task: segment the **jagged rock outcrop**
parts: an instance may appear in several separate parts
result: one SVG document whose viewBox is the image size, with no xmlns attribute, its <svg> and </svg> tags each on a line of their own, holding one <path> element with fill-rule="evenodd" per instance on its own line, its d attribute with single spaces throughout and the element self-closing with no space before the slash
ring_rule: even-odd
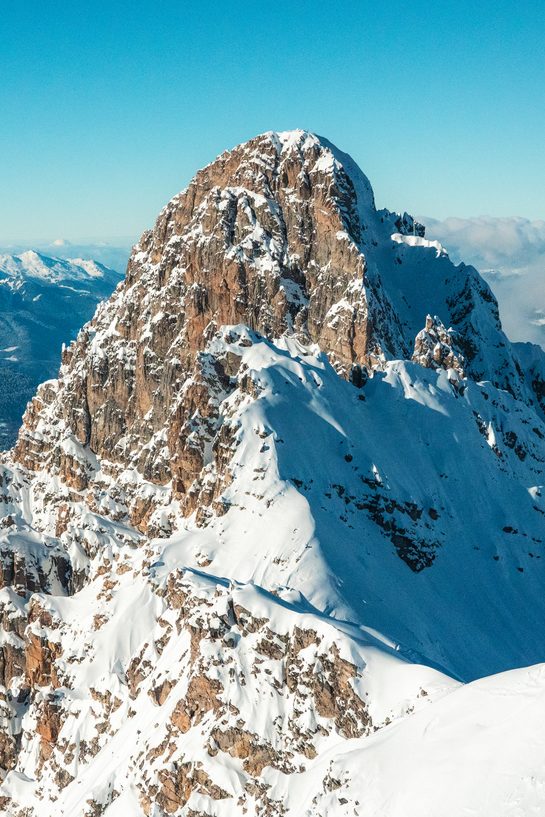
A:
<svg viewBox="0 0 545 817">
<path fill-rule="evenodd" d="M 463 368 L 464 358 L 456 348 L 456 340 L 455 333 L 451 330 L 447 330 L 437 316 L 433 317 L 429 315 L 426 318 L 425 328 L 418 333 L 415 340 L 415 345 L 412 360 L 427 368 L 441 368 L 454 371 L 457 377 L 464 378 Z"/>
<path fill-rule="evenodd" d="M 545 536 L 545 427 L 543 416 L 545 369 L 539 354 L 512 346 L 502 332 L 495 299 L 474 268 L 454 265 L 411 216 L 376 210 L 370 184 L 351 159 L 323 139 L 297 131 L 265 134 L 218 157 L 167 205 L 134 249 L 124 281 L 63 355 L 58 379 L 43 384 L 28 409 L 15 449 L 3 457 L 0 541 L 0 802 L 10 817 L 134 814 L 225 817 L 229 809 L 259 815 L 369 814 L 350 763 L 339 758 L 348 744 L 370 751 L 404 733 L 405 722 L 434 707 L 463 680 L 537 660 L 545 646 L 543 575 Z"/>
<path fill-rule="evenodd" d="M 285 137 L 267 135 L 227 153 L 198 173 L 185 192 L 174 198 L 161 213 L 153 231 L 145 233 L 130 259 L 124 284 L 65 354 L 57 394 L 49 386 L 42 390 L 25 418 L 25 429 L 16 446 L 15 457 L 29 468 L 52 461 L 75 490 L 85 487 L 85 478 L 64 451 L 56 451 L 35 433 L 47 406 L 52 406 L 81 445 L 88 445 L 97 455 L 124 465 L 135 464 L 145 477 L 163 484 L 186 465 L 188 447 L 182 444 L 192 434 L 186 423 L 196 409 L 206 416 L 206 407 L 200 405 L 198 388 L 182 395 L 182 385 L 195 370 L 195 356 L 201 352 L 217 326 L 242 323 L 272 338 L 291 330 L 326 349 L 342 371 L 348 372 L 354 362 L 371 366 L 386 358 L 403 356 L 406 345 L 388 297 L 376 276 L 368 275 L 366 259 L 358 244 L 369 225 L 363 223 L 359 205 L 374 214 L 372 190 L 360 173 L 365 200 L 359 201 L 352 180 L 332 151 L 309 134 L 299 133 Z"/>
</svg>

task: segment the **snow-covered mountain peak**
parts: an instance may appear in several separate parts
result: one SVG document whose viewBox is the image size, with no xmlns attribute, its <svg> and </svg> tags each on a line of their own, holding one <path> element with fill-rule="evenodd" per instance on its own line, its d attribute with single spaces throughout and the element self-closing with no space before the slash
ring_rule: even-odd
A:
<svg viewBox="0 0 545 817">
<path fill-rule="evenodd" d="M 513 735 L 517 688 L 528 702 L 524 728 L 543 711 L 543 672 L 528 669 L 476 684 L 460 682 L 542 660 L 545 575 L 545 366 L 537 351 L 514 347 L 503 334 L 492 292 L 473 268 L 454 264 L 409 215 L 376 210 L 369 183 L 352 161 L 321 137 L 297 131 L 265 134 L 220 155 L 169 202 L 133 250 L 125 279 L 63 354 L 59 377 L 42 384 L 26 413 L 16 447 L 3 457 L 0 532 L 1 763 L 5 771 L 0 803 L 13 817 L 143 815 L 293 817 L 440 813 L 450 817 L 487 801 L 495 817 L 505 812 L 503 772 L 525 738 Z M 502 762 L 487 799 L 478 799 L 468 745 L 476 733 L 479 754 L 493 743 Z M 535 755 L 527 750 L 514 766 L 526 770 L 520 802 L 532 805 Z M 435 789 L 423 799 L 410 781 L 423 779 L 420 766 L 441 779 L 441 813 Z M 444 781 L 442 747 L 454 733 L 456 781 Z M 498 690 L 505 687 L 506 719 L 498 726 Z M 392 787 L 382 769 L 401 768 L 400 788 Z"/>
</svg>

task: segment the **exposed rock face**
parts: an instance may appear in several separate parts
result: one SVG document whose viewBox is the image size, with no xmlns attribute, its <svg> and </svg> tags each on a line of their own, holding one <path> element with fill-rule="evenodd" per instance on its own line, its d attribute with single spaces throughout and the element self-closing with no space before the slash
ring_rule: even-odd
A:
<svg viewBox="0 0 545 817">
<path fill-rule="evenodd" d="M 93 510 L 97 505 L 96 455 L 114 479 L 126 468 L 136 468 L 144 478 L 158 485 L 170 485 L 189 513 L 197 504 L 186 496 L 211 456 L 204 451 L 218 432 L 218 405 L 228 392 L 230 379 L 236 373 L 237 359 L 212 359 L 203 352 L 220 325 L 243 324 L 270 338 L 293 332 L 305 343 L 317 343 L 342 374 L 361 384 L 368 369 L 382 368 L 388 358 L 409 358 L 415 334 L 410 323 L 424 319 L 415 300 L 420 284 L 405 281 L 399 289 L 408 242 L 416 242 L 434 279 L 434 299 L 443 299 L 441 317 L 451 322 L 470 377 L 489 379 L 518 396 L 535 397 L 500 327 L 497 305 L 487 285 L 472 268 L 455 268 L 444 256 L 433 265 L 421 227 L 409 217 L 376 210 L 370 183 L 350 159 L 325 141 L 299 130 L 288 134 L 266 134 L 225 153 L 195 176 L 189 186 L 163 209 L 152 231 L 145 233 L 131 255 L 125 281 L 65 353 L 58 381 L 45 384 L 29 407 L 14 453 L 15 460 L 34 472 L 44 468 L 60 477 L 69 499 L 83 494 Z M 172 520 L 153 518 L 159 498 L 126 496 L 132 525 L 146 533 L 169 533 Z M 69 507 L 59 507 L 54 535 L 60 535 L 67 526 Z M 397 243 L 386 253 L 391 232 Z M 441 277 L 446 264 L 449 278 Z"/>
<path fill-rule="evenodd" d="M 455 333 L 451 330 L 447 330 L 437 316 L 433 317 L 429 315 L 426 318 L 425 328 L 418 333 L 415 340 L 415 346 L 412 358 L 414 361 L 427 368 L 454 370 L 459 377 L 464 378 L 463 364 L 464 358 L 456 349 L 456 342 Z"/>
<path fill-rule="evenodd" d="M 473 268 L 454 265 L 412 217 L 376 210 L 369 182 L 348 157 L 321 138 L 299 132 L 263 135 L 217 158 L 167 205 L 133 251 L 125 280 L 64 354 L 58 380 L 45 382 L 28 408 L 15 450 L 3 458 L 0 527 L 0 767 L 5 775 L 0 804 L 13 817 L 144 814 L 150 817 L 245 814 L 300 816 L 296 778 L 316 771 L 305 815 L 357 813 L 359 803 L 340 794 L 350 783 L 322 759 L 349 741 L 365 741 L 377 731 L 426 707 L 458 684 L 419 661 L 467 678 L 537 659 L 544 606 L 541 567 L 545 512 L 540 486 L 545 484 L 544 365 L 539 355 L 513 347 L 502 332 L 494 296 Z M 490 637 L 493 628 L 512 637 Z"/>
<path fill-rule="evenodd" d="M 420 685 L 425 682 L 432 696 L 454 685 L 438 673 L 424 668 L 410 685 L 410 701 L 383 693 L 369 698 L 365 656 L 373 643 L 362 641 L 353 625 L 341 634 L 325 617 L 301 613 L 287 600 L 266 599 L 250 587 L 232 591 L 202 577 L 177 570 L 167 574 L 159 568 L 150 585 L 145 578 L 146 564 L 137 558 L 134 573 L 123 577 L 124 592 L 138 583 L 147 609 L 156 608 L 141 620 L 148 639 L 135 662 L 142 668 L 137 685 L 128 678 L 102 676 L 108 658 L 95 646 L 89 659 L 97 668 L 91 681 L 86 658 L 77 658 L 78 638 L 92 638 L 75 623 L 41 615 L 43 637 L 46 642 L 54 635 L 64 647 L 56 655 L 57 668 L 65 683 L 62 689 L 37 694 L 24 739 L 38 755 L 35 774 L 51 805 L 58 800 L 62 815 L 78 805 L 73 795 L 58 795 L 91 760 L 117 741 L 120 747 L 117 761 L 134 780 L 141 814 L 180 814 L 187 803 L 196 807 L 203 795 L 215 802 L 230 799 L 238 808 L 262 810 L 273 803 L 273 813 L 282 807 L 282 799 L 268 798 L 263 776 L 267 770 L 280 779 L 302 771 L 333 738 L 366 736 L 415 707 L 428 705 Z M 119 795 L 112 786 L 103 788 L 101 773 L 95 780 L 95 797 L 88 802 L 101 814 Z M 8 735 L 2 741 L 4 770 L 15 767 L 17 754 Z M 132 717 L 143 709 L 158 725 L 141 733 Z M 105 574 L 94 579 L 93 594 L 98 597 L 108 581 Z M 126 612 L 112 608 L 114 633 Z M 240 780 L 235 786 L 226 771 L 226 757 Z M 198 741 L 203 753 L 195 755 L 183 740 Z M 155 693 L 169 687 L 165 697 Z M 264 700 L 269 714 L 263 720 Z M 42 670 L 38 686 L 46 680 Z M 12 813 L 21 815 L 14 802 Z M 36 685 L 29 668 L 31 687 Z"/>
<path fill-rule="evenodd" d="M 359 245 L 369 225 L 362 222 L 362 214 L 375 218 L 372 190 L 362 175 L 358 178 L 364 201 L 358 201 L 353 182 L 331 150 L 309 134 L 299 133 L 284 140 L 269 134 L 227 153 L 198 173 L 185 192 L 174 198 L 161 213 L 153 230 L 145 234 L 131 256 L 124 284 L 65 354 L 57 393 L 49 386 L 42 390 L 25 417 L 25 429 L 16 448 L 16 459 L 31 469 L 50 463 L 76 491 L 87 487 L 85 473 L 67 452 L 51 449 L 52 441 L 35 437 L 47 406 L 71 429 L 78 442 L 104 458 L 126 466 L 135 464 L 148 479 L 161 483 L 201 470 L 200 455 L 190 456 L 191 419 L 196 410 L 208 420 L 208 395 L 197 388 L 184 395 L 182 386 L 196 366 L 195 355 L 202 351 L 217 326 L 242 323 L 272 338 L 293 330 L 327 350 L 344 373 L 355 363 L 373 366 L 386 357 L 402 357 L 407 348 L 393 309 L 376 275 L 368 276 L 367 263 Z M 218 371 L 219 380 L 229 375 Z"/>
</svg>

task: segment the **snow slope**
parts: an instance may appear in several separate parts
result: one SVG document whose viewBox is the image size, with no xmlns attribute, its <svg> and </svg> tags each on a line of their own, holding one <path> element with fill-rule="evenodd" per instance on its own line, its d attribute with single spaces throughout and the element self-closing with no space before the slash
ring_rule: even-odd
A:
<svg viewBox="0 0 545 817">
<path fill-rule="evenodd" d="M 395 642 L 466 679 L 541 659 L 545 645 L 540 633 L 542 588 L 545 574 L 543 509 L 543 423 L 525 406 L 488 384 L 467 383 L 462 395 L 450 381 L 445 370 L 431 371 L 413 363 L 395 362 L 371 379 L 361 392 L 339 379 L 324 355 L 285 338 L 273 344 L 238 327 L 225 332 L 240 339 L 233 344 L 213 340 L 208 350 L 216 356 L 241 353 L 241 374 L 256 384 L 258 400 L 237 390 L 220 405 L 221 416 L 236 430 L 231 483 L 222 494 L 227 505 L 243 507 L 245 511 L 210 520 L 203 538 L 183 535 L 172 540 L 178 562 L 191 565 L 204 552 L 215 574 L 272 587 L 285 585 L 298 588 L 318 609 L 371 626 Z"/>
<path fill-rule="evenodd" d="M 343 752 L 326 754 L 317 768 L 305 772 L 293 786 L 292 795 L 294 804 L 287 814 L 340 816 L 355 812 L 363 817 L 406 817 L 411 814 L 420 817 L 457 817 L 464 814 L 473 814 L 482 817 L 542 815 L 545 811 L 544 800 L 545 779 L 542 764 L 545 740 L 536 725 L 542 720 L 545 704 L 545 667 L 541 665 L 526 669 L 521 669 L 476 681 L 460 688 L 369 738 L 356 740 Z M 336 782 L 332 791 L 324 791 L 318 782 L 326 771 Z"/>
</svg>

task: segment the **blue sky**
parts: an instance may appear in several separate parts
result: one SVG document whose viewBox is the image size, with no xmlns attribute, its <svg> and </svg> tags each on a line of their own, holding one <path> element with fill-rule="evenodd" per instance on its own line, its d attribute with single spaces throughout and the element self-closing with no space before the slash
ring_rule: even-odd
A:
<svg viewBox="0 0 545 817">
<path fill-rule="evenodd" d="M 545 7 L 527 2 L 416 2 L 410 3 L 238 2 L 65 2 L 4 0 L 0 22 L 0 240 L 134 236 L 152 224 L 161 205 L 186 184 L 196 170 L 224 149 L 265 130 L 303 127 L 324 135 L 353 155 L 373 182 L 378 205 L 432 216 L 519 215 L 533 219 L 545 217 Z"/>
</svg>

